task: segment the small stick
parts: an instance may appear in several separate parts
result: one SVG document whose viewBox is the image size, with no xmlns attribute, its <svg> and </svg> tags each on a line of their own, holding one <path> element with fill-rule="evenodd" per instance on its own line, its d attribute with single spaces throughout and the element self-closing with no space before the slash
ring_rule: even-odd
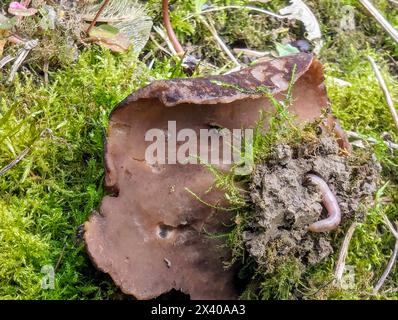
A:
<svg viewBox="0 0 398 320">
<path fill-rule="evenodd" d="M 103 4 L 102 4 L 94 18 L 90 24 L 90 25 L 86 31 L 87 34 L 89 34 L 92 28 L 93 28 L 97 21 L 100 15 L 103 11 L 109 2 L 111 0 L 104 0 Z"/>
<path fill-rule="evenodd" d="M 27 154 L 30 150 L 29 146 L 28 148 L 25 148 L 17 157 L 4 167 L 0 170 L 0 176 L 1 176 L 6 173 L 6 172 L 12 168 L 22 160 Z"/>
<path fill-rule="evenodd" d="M 169 7 L 169 1 L 167 0 L 162 0 L 162 7 L 163 23 L 166 29 L 169 38 L 172 43 L 174 48 L 176 52 L 180 57 L 184 56 L 185 53 L 174 31 L 170 21 L 169 10 L 168 5 Z"/>
<path fill-rule="evenodd" d="M 353 222 L 348 230 L 343 242 L 342 246 L 340 250 L 339 257 L 336 265 L 335 274 L 335 280 L 337 283 L 341 283 L 342 278 L 345 266 L 345 263 L 348 252 L 349 245 L 358 222 Z"/>
<path fill-rule="evenodd" d="M 373 5 L 370 1 L 366 0 L 359 0 L 361 3 L 377 21 L 392 38 L 398 43 L 398 32 L 382 15 Z"/>
<path fill-rule="evenodd" d="M 393 253 L 388 263 L 386 268 L 381 277 L 375 286 L 373 290 L 373 292 L 374 294 L 378 292 L 383 285 L 390 273 L 395 263 L 397 257 L 398 251 L 398 237 L 396 237 L 395 245 L 394 248 Z M 397 233 L 397 231 L 393 228 L 395 233 Z"/>
<path fill-rule="evenodd" d="M 393 102 L 392 97 L 385 82 L 379 69 L 376 63 L 372 57 L 368 56 L 368 60 L 369 60 L 371 64 L 377 79 L 381 88 L 383 92 L 387 103 L 394 121 L 395 125 L 398 131 L 398 115 Z"/>
<path fill-rule="evenodd" d="M 398 5 L 398 1 L 394 0 L 387 0 L 396 5 Z"/>
</svg>

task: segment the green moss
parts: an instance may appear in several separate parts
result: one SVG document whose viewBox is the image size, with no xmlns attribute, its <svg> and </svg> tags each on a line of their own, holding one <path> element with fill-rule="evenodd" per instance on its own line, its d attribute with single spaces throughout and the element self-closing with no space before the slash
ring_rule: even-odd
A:
<svg viewBox="0 0 398 320">
<path fill-rule="evenodd" d="M 0 259 L 2 267 L 0 273 L 0 298 L 105 298 L 115 291 L 114 285 L 93 269 L 76 237 L 77 227 L 85 221 L 92 210 L 98 207 L 99 202 L 103 195 L 103 131 L 107 124 L 107 117 L 112 108 L 135 88 L 140 87 L 147 81 L 147 71 L 133 58 L 126 56 L 116 56 L 104 51 L 91 50 L 83 53 L 76 65 L 50 74 L 51 84 L 47 86 L 37 83 L 33 75 L 21 73 L 12 85 L 1 84 L 1 114 L 0 131 L 1 147 L 0 167 L 5 166 L 25 148 L 30 146 L 30 151 L 20 163 L 0 177 L 2 200 L 0 206 Z M 58 263 L 54 290 L 41 290 L 40 283 L 42 266 L 49 264 L 54 266 Z M 32 136 L 39 136 L 39 137 L 32 142 Z"/>
<path fill-rule="evenodd" d="M 2 70 L 0 85 L 0 167 L 4 167 L 26 148 L 31 148 L 23 160 L 0 178 L 0 189 L 2 196 L 0 203 L 0 299 L 84 299 L 117 298 L 117 290 L 110 280 L 92 267 L 76 234 L 78 228 L 98 205 L 103 195 L 103 131 L 106 126 L 109 113 L 113 106 L 133 90 L 147 84 L 149 76 L 158 79 L 185 76 L 180 63 L 173 59 L 156 59 L 151 71 L 129 55 L 113 55 L 108 52 L 93 48 L 83 52 L 75 65 L 68 65 L 73 61 L 62 34 L 44 34 L 48 37 L 49 49 L 35 56 L 33 51 L 28 69 L 20 72 L 12 85 L 5 84 L 6 71 Z M 373 148 L 383 167 L 383 180 L 391 182 L 369 213 L 365 222 L 359 225 L 351 241 L 347 262 L 355 270 L 355 285 L 348 289 L 339 289 L 331 285 L 335 261 L 346 230 L 342 230 L 334 235 L 335 253 L 331 259 L 308 270 L 302 277 L 294 262 L 288 262 L 267 278 L 249 283 L 242 297 L 288 299 L 300 295 L 307 298 L 330 299 L 397 298 L 398 273 L 396 267 L 378 296 L 371 296 L 372 287 L 383 271 L 391 254 L 394 240 L 383 224 L 380 213 L 384 212 L 393 221 L 398 219 L 398 152 L 391 152 L 382 142 L 380 135 L 388 131 L 396 143 L 398 139 L 390 114 L 366 56 L 372 55 L 381 67 L 396 101 L 398 85 L 396 79 L 398 47 L 355 0 L 308 1 L 319 19 L 325 40 L 325 44 L 320 57 L 325 65 L 326 83 L 333 110 L 345 128 L 376 138 L 380 142 Z M 230 47 L 246 47 L 259 50 L 272 50 L 275 41 L 281 41 L 288 36 L 293 39 L 303 37 L 302 25 L 272 19 L 264 15 L 238 10 L 228 10 L 209 14 L 221 36 Z M 186 19 L 200 1 L 170 1 L 174 7 L 171 17 L 174 27 L 184 47 L 192 46 L 207 61 L 223 66 L 231 62 L 222 53 L 208 31 L 196 17 Z M 227 194 L 239 210 L 235 218 L 236 229 L 225 237 L 234 249 L 232 262 L 241 264 L 241 278 L 248 279 L 258 271 L 246 254 L 241 235 L 250 218 L 249 213 L 243 202 L 233 176 L 220 178 L 219 186 L 229 188 Z M 355 7 L 356 29 L 348 32 L 340 30 L 340 21 L 344 4 Z M 55 290 L 43 290 L 40 285 L 42 277 L 41 268 L 46 265 L 55 266 Z M 45 86 L 35 73 L 46 60 L 65 69 L 49 72 L 50 85 Z M 266 157 L 271 142 L 281 137 L 279 134 L 265 138 L 257 134 L 257 161 Z M 394 26 L 398 27 L 398 10 L 385 0 L 374 2 Z M 147 5 L 156 23 L 160 21 L 161 0 L 150 0 Z M 287 1 L 273 1 L 263 5 L 255 4 L 275 11 L 287 4 Z M 210 2 L 218 5 L 243 4 L 247 1 L 216 0 Z M 337 86 L 332 78 L 337 78 L 350 82 L 350 87 Z M 25 29 L 31 30 L 30 37 L 36 37 L 35 30 L 26 18 Z M 306 134 L 311 134 L 311 127 Z"/>
</svg>

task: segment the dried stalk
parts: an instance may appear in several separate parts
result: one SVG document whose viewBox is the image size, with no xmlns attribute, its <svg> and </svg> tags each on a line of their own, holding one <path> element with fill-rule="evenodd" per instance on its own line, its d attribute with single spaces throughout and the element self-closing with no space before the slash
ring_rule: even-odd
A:
<svg viewBox="0 0 398 320">
<path fill-rule="evenodd" d="M 366 0 L 359 0 L 361 3 L 377 21 L 392 38 L 398 43 L 398 32 L 381 14 L 373 5 L 370 1 Z"/>
<path fill-rule="evenodd" d="M 375 286 L 373 290 L 373 293 L 376 294 L 380 289 L 381 288 L 388 277 L 392 269 L 395 264 L 398 252 L 398 238 L 395 234 L 396 239 L 394 248 L 393 253 L 386 267 L 386 268 L 381 277 Z M 397 233 L 396 229 L 393 227 L 392 227 L 392 223 L 391 226 L 393 230 L 394 230 L 394 233 Z"/>
<path fill-rule="evenodd" d="M 152 34 L 151 33 L 150 38 L 151 40 L 155 45 L 158 49 L 171 56 L 173 54 L 170 52 L 159 44 L 156 40 Z"/>
<path fill-rule="evenodd" d="M 173 45 L 168 37 L 165 33 L 163 28 L 159 26 L 154 26 L 154 30 L 165 42 L 168 48 L 172 54 L 173 55 L 177 55 L 177 53 L 174 48 Z"/>
<path fill-rule="evenodd" d="M 0 69 L 2 68 L 8 63 L 15 59 L 15 57 L 10 56 L 12 55 L 8 55 L 4 57 L 0 60 Z"/>
<path fill-rule="evenodd" d="M 356 227 L 358 223 L 354 222 L 350 227 L 348 230 L 343 242 L 342 246 L 340 250 L 339 257 L 336 265 L 335 274 L 335 279 L 336 283 L 341 283 L 342 278 L 345 266 L 345 262 L 348 252 L 349 245 Z"/>
<path fill-rule="evenodd" d="M 227 6 L 223 6 L 206 9 L 198 13 L 201 14 L 231 9 L 248 10 L 257 12 L 261 13 L 280 19 L 284 19 L 287 17 L 272 12 L 270 11 L 255 7 L 251 6 L 244 6 L 231 5 Z M 189 14 L 184 20 L 191 18 L 197 14 Z"/>
<path fill-rule="evenodd" d="M 209 20 L 209 23 L 204 17 L 200 17 L 201 22 L 206 26 L 221 48 L 228 56 L 234 63 L 236 66 L 238 71 L 241 67 L 241 65 L 239 62 L 232 53 L 223 41 L 219 36 L 216 30 Z"/>
<path fill-rule="evenodd" d="M 390 231 L 396 239 L 397 241 L 398 239 L 398 234 L 397 230 L 396 230 L 391 222 L 385 214 L 383 213 L 382 215 L 384 222 L 389 229 Z"/>
<path fill-rule="evenodd" d="M 390 93 L 382 75 L 376 63 L 372 57 L 368 56 L 368 60 L 370 61 L 375 74 L 381 88 L 384 94 L 387 103 L 394 121 L 397 130 L 398 132 L 398 115 L 393 102 L 392 97 Z"/>
<path fill-rule="evenodd" d="M 38 42 L 38 40 L 34 39 L 36 40 L 31 40 L 26 42 L 23 48 L 18 51 L 16 60 L 11 68 L 10 74 L 8 80 L 8 82 L 10 82 L 14 79 L 15 75 L 18 70 L 20 66 L 26 58 L 29 53 L 33 48 L 37 46 Z"/>
<path fill-rule="evenodd" d="M 4 167 L 0 170 L 0 176 L 1 176 L 7 172 L 9 170 L 19 163 L 27 154 L 30 150 L 29 146 L 28 148 L 24 149 L 17 157 Z"/>
</svg>

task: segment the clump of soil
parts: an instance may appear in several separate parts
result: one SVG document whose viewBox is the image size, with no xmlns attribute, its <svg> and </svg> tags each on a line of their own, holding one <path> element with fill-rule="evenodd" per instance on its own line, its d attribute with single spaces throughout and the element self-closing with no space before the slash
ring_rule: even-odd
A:
<svg viewBox="0 0 398 320">
<path fill-rule="evenodd" d="M 379 179 L 380 167 L 375 158 L 369 151 L 348 155 L 342 154 L 335 139 L 327 134 L 317 139 L 293 147 L 287 144 L 280 144 L 276 146 L 268 161 L 256 167 L 251 186 L 251 198 L 255 206 L 254 216 L 250 223 L 250 231 L 244 231 L 243 238 L 248 252 L 267 273 L 272 273 L 278 265 L 291 259 L 295 259 L 304 266 L 313 265 L 321 261 L 333 253 L 329 232 L 323 233 L 313 233 L 307 230 L 309 225 L 326 217 L 327 213 L 322 204 L 321 194 L 317 187 L 306 184 L 304 178 L 307 173 L 315 173 L 326 181 L 336 196 L 342 212 L 342 222 L 339 228 L 349 220 L 363 220 L 367 210 L 373 201 L 373 194 L 376 190 Z"/>
</svg>

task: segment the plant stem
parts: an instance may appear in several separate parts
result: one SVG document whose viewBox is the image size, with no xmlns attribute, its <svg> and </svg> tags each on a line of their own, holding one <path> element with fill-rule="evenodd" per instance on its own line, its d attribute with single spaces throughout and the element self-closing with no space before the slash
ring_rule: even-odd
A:
<svg viewBox="0 0 398 320">
<path fill-rule="evenodd" d="M 100 15 L 103 11 L 109 2 L 111 0 L 104 0 L 103 4 L 102 4 L 97 13 L 92 21 L 90 25 L 86 31 L 87 34 L 89 34 L 91 30 L 94 26 Z"/>
<path fill-rule="evenodd" d="M 395 263 L 397 257 L 398 251 L 398 238 L 396 238 L 395 244 L 394 248 L 393 253 L 387 265 L 387 266 L 380 279 L 377 283 L 374 288 L 373 293 L 377 293 L 383 285 L 390 273 Z"/>
<path fill-rule="evenodd" d="M 169 38 L 172 43 L 177 55 L 182 56 L 183 56 L 185 52 L 184 51 L 173 29 L 170 21 L 169 10 L 168 6 L 170 1 L 166 0 L 162 0 L 162 7 L 163 23 L 166 29 Z"/>
<path fill-rule="evenodd" d="M 398 32 L 383 16 L 370 1 L 366 0 L 359 0 L 361 3 L 368 11 L 377 21 L 392 38 L 398 43 Z"/>
<path fill-rule="evenodd" d="M 397 130 L 398 132 L 398 115 L 393 102 L 392 97 L 383 77 L 375 61 L 372 57 L 368 56 L 368 60 L 369 60 L 371 64 L 377 79 L 381 88 L 383 92 L 391 114 Z"/>
</svg>

